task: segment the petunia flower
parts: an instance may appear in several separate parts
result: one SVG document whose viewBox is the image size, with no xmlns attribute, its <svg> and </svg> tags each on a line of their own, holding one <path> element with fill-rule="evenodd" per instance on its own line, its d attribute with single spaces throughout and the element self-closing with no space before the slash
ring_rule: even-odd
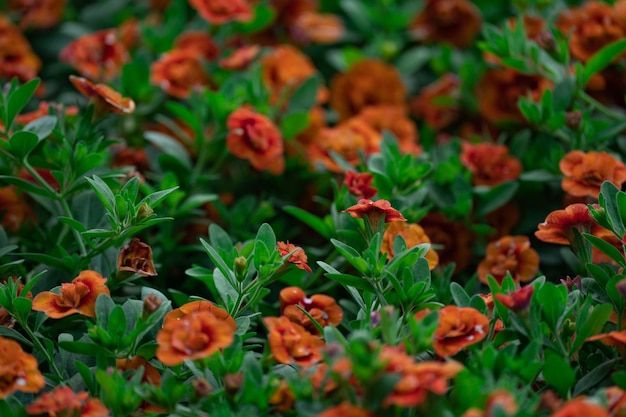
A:
<svg viewBox="0 0 626 417">
<path fill-rule="evenodd" d="M 406 218 L 397 210 L 391 207 L 391 203 L 389 201 L 382 199 L 375 201 L 367 199 L 360 199 L 358 203 L 342 211 L 350 214 L 354 218 L 366 218 L 369 220 L 372 230 L 376 231 L 381 218 L 384 214 L 384 222 L 386 223 L 398 221 L 406 221 Z"/>
<path fill-rule="evenodd" d="M 32 306 L 33 310 L 44 312 L 48 317 L 57 319 L 78 313 L 90 317 L 95 317 L 95 306 L 97 297 L 101 294 L 111 295 L 106 283 L 107 279 L 102 277 L 98 272 L 91 270 L 84 270 L 70 283 L 62 283 L 59 294 L 48 291 L 41 292 L 34 298 Z"/>
<path fill-rule="evenodd" d="M 96 417 L 110 417 L 109 411 L 99 399 L 95 398 L 90 398 L 88 392 L 84 392 L 75 393 L 70 387 L 64 386 L 60 386 L 51 391 L 44 393 L 26 408 L 27 413 L 31 415 L 46 415 L 50 417 L 65 416 Z"/>
<path fill-rule="evenodd" d="M 282 289 L 279 296 L 280 302 L 280 310 L 281 314 L 287 317 L 292 321 L 302 326 L 313 334 L 318 334 L 318 329 L 304 312 L 299 307 L 303 308 L 322 328 L 329 325 L 336 326 L 340 324 L 343 319 L 343 311 L 334 298 L 323 294 L 315 294 L 308 298 L 303 290 L 298 287 L 293 286 Z"/>
<path fill-rule="evenodd" d="M 439 310 L 439 323 L 434 335 L 433 347 L 437 355 L 445 357 L 454 355 L 466 347 L 480 342 L 486 337 L 489 330 L 489 318 L 473 308 L 462 308 L 454 306 L 447 306 Z"/>
<path fill-rule="evenodd" d="M 563 157 L 559 164 L 559 168 L 564 175 L 561 185 L 563 190 L 569 194 L 578 197 L 590 196 L 588 197 L 598 198 L 601 186 L 604 181 L 610 181 L 618 187 L 621 187 L 626 181 L 626 165 L 611 155 L 605 152 L 584 152 L 576 150 L 570 152 Z"/>
<path fill-rule="evenodd" d="M 281 257 L 286 255 L 295 250 L 297 250 L 288 258 L 287 262 L 294 264 L 298 268 L 310 273 L 312 272 L 311 268 L 307 265 L 307 256 L 303 249 L 291 243 L 277 242 L 277 246 Z"/>
<path fill-rule="evenodd" d="M 227 311 L 206 300 L 195 300 L 187 303 L 176 309 L 174 309 L 166 314 L 164 318 L 164 322 L 181 320 L 196 312 L 207 311 L 213 314 L 218 320 L 222 321 L 230 328 L 233 333 L 236 331 L 236 322 Z"/>
<path fill-rule="evenodd" d="M 45 380 L 38 368 L 38 363 L 36 358 L 30 354 L 24 352 L 19 343 L 13 340 L 0 336 L 0 373 L 1 377 L 0 392 L 0 401 L 16 391 L 20 391 L 30 393 L 35 393 L 41 390 L 45 385 Z"/>
<path fill-rule="evenodd" d="M 120 114 L 130 114 L 134 112 L 135 108 L 135 102 L 130 98 L 122 97 L 121 94 L 105 84 L 94 84 L 86 78 L 70 75 L 69 80 L 79 92 L 94 102 L 98 110 L 103 111 L 109 111 Z"/>
<path fill-rule="evenodd" d="M 158 275 L 154 266 L 151 247 L 137 238 L 133 238 L 128 244 L 120 249 L 117 262 L 117 271 L 125 271 L 138 274 L 145 277 Z"/>
<path fill-rule="evenodd" d="M 494 277 L 499 284 L 501 282 L 509 272 L 516 283 L 529 281 L 534 278 L 539 268 L 539 255 L 535 250 L 531 248 L 529 239 L 525 236 L 506 236 L 488 244 L 485 257 L 480 263 L 477 270 L 479 279 L 485 284 L 489 283 L 486 278 L 490 275 Z"/>
<path fill-rule="evenodd" d="M 282 316 L 280 317 L 266 317 L 262 319 L 269 331 L 268 340 L 271 351 L 275 359 L 279 362 L 285 364 L 296 364 L 300 366 L 307 367 L 319 362 L 322 358 L 321 352 L 319 348 L 324 345 L 324 341 L 308 332 L 305 328 L 293 322 L 287 317 Z"/>
</svg>

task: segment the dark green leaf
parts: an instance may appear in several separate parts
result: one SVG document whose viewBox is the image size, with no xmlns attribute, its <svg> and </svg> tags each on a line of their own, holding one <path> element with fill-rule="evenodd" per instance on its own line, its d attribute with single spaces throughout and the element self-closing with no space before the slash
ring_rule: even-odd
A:
<svg viewBox="0 0 626 417">
<path fill-rule="evenodd" d="M 619 250 L 612 245 L 606 241 L 602 239 L 588 233 L 581 233 L 593 246 L 616 262 L 623 267 L 626 267 L 626 262 L 623 256 Z"/>
<path fill-rule="evenodd" d="M 4 121 L 7 128 L 10 127 L 16 115 L 19 114 L 31 98 L 41 81 L 38 77 L 25 83 L 16 90 L 9 96 L 7 106 L 7 120 Z"/>
<path fill-rule="evenodd" d="M 543 377 L 548 384 L 555 388 L 558 393 L 563 397 L 568 397 L 568 392 L 575 382 L 575 371 L 571 368 L 570 364 L 561 357 L 550 350 L 546 350 L 546 354 L 545 363 L 543 371 Z"/>
<path fill-rule="evenodd" d="M 359 289 L 363 291 L 367 291 L 373 293 L 375 292 L 375 290 L 371 283 L 364 278 L 352 275 L 340 273 L 327 273 L 326 276 L 331 279 L 338 282 L 343 285 L 353 287 Z"/>
<path fill-rule="evenodd" d="M 295 217 L 310 227 L 316 232 L 325 238 L 330 239 L 331 233 L 325 222 L 321 219 L 302 209 L 294 206 L 285 206 L 282 210 Z"/>
<path fill-rule="evenodd" d="M 164 153 L 174 157 L 183 164 L 183 166 L 190 170 L 192 166 L 192 163 L 188 152 L 180 143 L 170 136 L 160 132 L 152 131 L 148 131 L 143 134 L 145 138 Z"/>
<path fill-rule="evenodd" d="M 10 151 L 13 155 L 19 159 L 25 158 L 37 145 L 39 143 L 39 139 L 36 134 L 26 131 L 19 131 L 12 135 L 9 140 L 9 145 Z"/>
<path fill-rule="evenodd" d="M 601 49 L 589 59 L 584 68 L 583 74 L 582 85 L 586 85 L 593 75 L 594 75 L 605 68 L 626 50 L 626 39 L 620 39 L 605 46 Z"/>
<path fill-rule="evenodd" d="M 295 112 L 290 114 L 281 120 L 281 130 L 282 134 L 285 139 L 291 139 L 306 129 L 309 123 L 309 117 L 308 112 Z"/>
<path fill-rule="evenodd" d="M 25 131 L 31 132 L 37 136 L 40 141 L 48 137 L 52 132 L 56 125 L 57 121 L 56 116 L 49 115 L 37 119 L 27 124 L 23 129 Z"/>
</svg>

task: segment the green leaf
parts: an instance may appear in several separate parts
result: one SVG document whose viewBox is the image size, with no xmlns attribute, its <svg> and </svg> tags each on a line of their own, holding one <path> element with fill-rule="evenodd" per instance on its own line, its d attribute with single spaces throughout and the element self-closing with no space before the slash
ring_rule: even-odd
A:
<svg viewBox="0 0 626 417">
<path fill-rule="evenodd" d="M 623 236 L 626 232 L 626 228 L 621 217 L 617 201 L 617 194 L 621 192 L 611 181 L 604 181 L 601 186 L 600 200 L 600 204 L 606 211 L 607 216 L 612 227 L 618 236 Z"/>
<path fill-rule="evenodd" d="M 37 262 L 59 269 L 66 271 L 68 270 L 65 264 L 59 258 L 50 256 L 45 254 L 37 253 L 20 253 L 19 255 L 24 258 L 30 260 Z M 72 272 L 71 270 L 67 272 Z"/>
<path fill-rule="evenodd" d="M 15 117 L 19 114 L 29 101 L 39 85 L 41 80 L 38 77 L 25 83 L 16 90 L 9 96 L 7 106 L 7 120 L 5 120 L 5 125 L 8 129 L 10 127 Z"/>
<path fill-rule="evenodd" d="M 364 278 L 352 275 L 340 273 L 326 273 L 325 275 L 329 278 L 345 286 L 353 287 L 368 292 L 375 293 L 375 290 L 371 283 Z"/>
<path fill-rule="evenodd" d="M 605 46 L 601 49 L 589 59 L 584 68 L 583 74 L 582 85 L 586 85 L 592 76 L 605 68 L 626 50 L 626 39 L 621 39 Z"/>
<path fill-rule="evenodd" d="M 85 232 L 86 230 L 85 226 L 80 222 L 72 218 L 63 216 L 59 216 L 58 218 L 59 222 L 60 222 L 79 232 Z"/>
<path fill-rule="evenodd" d="M 145 203 L 150 207 L 153 208 L 157 207 L 169 194 L 173 192 L 179 188 L 179 186 L 175 186 L 167 189 L 155 192 L 145 197 L 139 202 L 139 206 Z"/>
<path fill-rule="evenodd" d="M 400 73 L 405 76 L 413 74 L 419 70 L 428 63 L 432 55 L 432 51 L 422 45 L 416 46 L 405 51 L 396 61 L 395 66 Z"/>
<path fill-rule="evenodd" d="M 36 195 L 42 196 L 48 198 L 54 198 L 54 195 L 46 189 L 40 187 L 30 182 L 17 177 L 2 175 L 0 175 L 0 179 L 10 185 L 14 185 L 20 190 L 31 194 Z"/>
<path fill-rule="evenodd" d="M 283 207 L 283 211 L 293 216 L 304 223 L 311 228 L 316 232 L 326 239 L 330 239 L 331 235 L 331 232 L 326 224 L 323 220 L 304 210 L 300 208 L 293 206 L 287 206 Z"/>
<path fill-rule="evenodd" d="M 219 198 L 217 194 L 196 194 L 189 197 L 182 202 L 178 209 L 178 213 L 185 213 L 202 205 L 209 202 L 215 201 Z"/>
<path fill-rule="evenodd" d="M 469 306 L 471 300 L 469 296 L 463 287 L 459 284 L 453 281 L 450 285 L 450 291 L 453 298 L 455 302 L 458 307 L 465 307 Z"/>
<path fill-rule="evenodd" d="M 485 192 L 480 192 L 474 188 L 478 196 L 478 200 L 475 211 L 478 216 L 487 214 L 502 206 L 512 199 L 519 187 L 519 183 L 516 181 L 510 181 L 498 185 Z"/>
<path fill-rule="evenodd" d="M 26 323 L 29 315 L 32 309 L 32 300 L 25 297 L 18 297 L 13 300 L 13 304 L 15 311 L 16 319 L 21 323 Z"/>
<path fill-rule="evenodd" d="M 226 253 L 230 253 L 233 247 L 232 241 L 230 237 L 220 226 L 214 223 L 209 226 L 209 232 L 208 234 L 211 245 L 219 251 Z"/>
<path fill-rule="evenodd" d="M 579 326 L 577 321 L 577 328 L 575 340 L 570 350 L 571 354 L 574 354 L 587 338 L 599 334 L 608 319 L 608 318 L 613 310 L 611 304 L 606 303 L 594 307 L 591 313 L 585 322 Z"/>
<path fill-rule="evenodd" d="M 549 282 L 546 282 L 539 291 L 537 297 L 547 323 L 552 330 L 556 332 L 557 324 L 565 308 L 567 300 L 567 288 L 562 285 L 557 286 Z"/>
<path fill-rule="evenodd" d="M 237 30 L 240 32 L 249 34 L 252 33 L 257 32 L 269 26 L 274 21 L 276 14 L 275 9 L 267 5 L 263 4 L 260 4 L 255 7 L 254 11 L 254 15 L 251 21 L 243 23 L 239 22 L 236 23 Z"/>
<path fill-rule="evenodd" d="M 276 237 L 274 232 L 271 226 L 267 223 L 263 223 L 259 228 L 256 236 L 255 241 L 260 241 L 264 244 L 267 249 L 271 251 L 277 247 Z"/>
<path fill-rule="evenodd" d="M 58 344 L 60 348 L 69 352 L 92 357 L 96 357 L 100 353 L 102 352 L 102 348 L 98 345 L 94 343 L 83 342 L 75 341 L 59 341 Z"/>
<path fill-rule="evenodd" d="M 185 168 L 191 170 L 192 166 L 192 162 L 187 150 L 177 141 L 170 136 L 160 132 L 152 131 L 148 131 L 144 133 L 145 140 L 147 140 L 164 153 L 172 156 L 182 163 Z"/>
<path fill-rule="evenodd" d="M 574 96 L 575 90 L 575 82 L 573 77 L 568 75 L 563 78 L 560 82 L 555 85 L 553 92 L 553 109 L 555 113 L 566 111 L 569 107 L 572 100 Z"/>
<path fill-rule="evenodd" d="M 623 256 L 619 250 L 612 245 L 606 241 L 600 238 L 595 236 L 588 233 L 581 233 L 593 246 L 616 262 L 623 267 L 626 267 L 626 262 Z"/>
<path fill-rule="evenodd" d="M 574 371 L 568 362 L 558 355 L 550 350 L 546 350 L 546 354 L 545 363 L 543 371 L 543 377 L 548 384 L 555 388 L 558 393 L 564 398 L 567 398 L 569 389 L 574 385 L 576 376 Z"/>
<path fill-rule="evenodd" d="M 291 115 L 295 113 L 308 113 L 315 103 L 317 99 L 317 94 L 321 81 L 320 75 L 315 75 L 302 82 L 291 96 L 286 114 Z"/>
<path fill-rule="evenodd" d="M 32 342 L 31 342 L 14 329 L 8 327 L 2 326 L 0 326 L 0 336 L 1 336 L 13 339 L 25 345 L 30 347 L 33 346 Z"/>
<path fill-rule="evenodd" d="M 309 117 L 308 112 L 295 112 L 287 116 L 281 120 L 281 130 L 282 134 L 285 139 L 291 139 L 306 129 L 309 123 Z"/>
<path fill-rule="evenodd" d="M 48 116 L 41 117 L 27 124 L 22 130 L 30 132 L 38 136 L 38 140 L 42 140 L 46 138 L 51 134 L 55 127 L 57 122 L 57 116 L 48 115 Z"/>
<path fill-rule="evenodd" d="M 115 197 L 112 191 L 106 183 L 99 177 L 94 175 L 92 178 L 85 178 L 88 182 L 94 191 L 109 213 L 115 215 Z"/>
<path fill-rule="evenodd" d="M 100 294 L 96 300 L 95 311 L 97 321 L 100 327 L 107 328 L 109 317 L 111 312 L 116 306 L 114 302 L 111 297 L 106 294 Z"/>
<path fill-rule="evenodd" d="M 11 136 L 8 143 L 10 151 L 13 155 L 20 159 L 24 159 L 37 145 L 39 143 L 39 139 L 36 134 L 26 131 L 19 131 Z"/>
</svg>

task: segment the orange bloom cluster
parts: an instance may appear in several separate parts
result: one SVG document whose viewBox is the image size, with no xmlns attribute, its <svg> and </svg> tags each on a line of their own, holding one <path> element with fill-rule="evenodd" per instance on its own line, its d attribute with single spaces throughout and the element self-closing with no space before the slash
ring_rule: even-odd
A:
<svg viewBox="0 0 626 417">
<path fill-rule="evenodd" d="M 345 72 L 336 74 L 331 80 L 330 91 L 330 105 L 339 115 L 340 119 L 344 120 L 361 112 L 365 107 L 384 104 L 396 106 L 403 106 L 406 94 L 406 89 L 396 68 L 379 60 L 373 59 L 364 59 L 356 63 Z"/>
<path fill-rule="evenodd" d="M 337 303 L 334 298 L 323 294 L 315 294 L 308 298 L 303 290 L 298 287 L 288 287 L 281 290 L 279 297 L 280 301 L 280 311 L 283 316 L 300 325 L 313 334 L 319 334 L 317 328 L 311 320 L 299 307 L 305 310 L 321 327 L 325 327 L 329 325 L 336 326 L 340 324 L 343 319 L 343 310 Z"/>
<path fill-rule="evenodd" d="M 322 358 L 320 347 L 324 345 L 324 341 L 318 337 L 313 335 L 300 325 L 295 323 L 285 316 L 279 317 L 264 317 L 263 321 L 267 327 L 269 332 L 268 340 L 271 351 L 275 359 L 279 362 L 285 364 L 296 364 L 303 367 L 308 367 L 320 361 Z"/>
<path fill-rule="evenodd" d="M 509 154 L 507 146 L 488 143 L 471 144 L 467 142 L 462 142 L 462 152 L 460 156 L 461 161 L 472 173 L 472 181 L 474 185 L 479 185 L 494 186 L 504 182 L 517 179 L 522 171 L 522 166 L 519 160 Z"/>
<path fill-rule="evenodd" d="M 41 101 L 38 106 L 37 109 L 30 112 L 22 113 L 16 116 L 15 122 L 21 125 L 25 125 L 33 121 L 49 115 L 50 115 L 51 110 L 55 112 L 64 112 L 65 116 L 74 116 L 78 114 L 78 106 L 65 106 L 58 104 L 50 102 L 45 101 Z"/>
<path fill-rule="evenodd" d="M 174 309 L 165 315 L 164 322 L 169 321 L 175 321 L 183 319 L 194 313 L 205 311 L 209 312 L 219 320 L 223 322 L 233 333 L 236 331 L 236 323 L 232 316 L 225 310 L 206 300 L 199 300 L 195 301 L 189 302 L 176 309 Z"/>
<path fill-rule="evenodd" d="M 177 37 L 174 44 L 174 49 L 184 51 L 191 51 L 209 61 L 216 59 L 219 55 L 219 51 L 218 47 L 212 38 L 206 33 L 202 31 L 186 31 Z"/>
<path fill-rule="evenodd" d="M 0 187 L 0 223 L 4 229 L 12 232 L 16 232 L 25 224 L 35 220 L 35 213 L 25 199 L 25 194 L 20 193 L 18 194 L 15 186 L 6 186 L 4 187 Z"/>
<path fill-rule="evenodd" d="M 41 68 L 42 63 L 38 56 L 32 50 L 30 44 L 19 29 L 4 15 L 0 15 L 0 78 L 11 79 L 16 76 L 22 82 L 28 81 L 36 77 Z"/>
<path fill-rule="evenodd" d="M 439 310 L 439 323 L 434 335 L 433 347 L 438 356 L 446 357 L 454 355 L 466 347 L 481 342 L 487 335 L 489 328 L 489 318 L 473 308 L 461 308 L 454 306 L 447 306 Z"/>
<path fill-rule="evenodd" d="M 424 120 L 428 125 L 437 130 L 444 129 L 453 123 L 458 119 L 460 112 L 458 101 L 460 98 L 460 79 L 454 74 L 448 73 L 429 85 L 420 90 L 419 94 L 411 100 L 410 107 L 411 111 L 416 117 Z"/>
<path fill-rule="evenodd" d="M 482 283 L 488 284 L 487 277 L 489 274 L 500 284 L 509 272 L 516 283 L 530 281 L 535 277 L 539 267 L 539 256 L 537 252 L 531 248 L 529 239 L 525 236 L 506 236 L 488 244 L 485 258 L 478 266 L 477 274 Z"/>
<path fill-rule="evenodd" d="M 390 261 L 395 255 L 393 247 L 395 238 L 399 235 L 403 237 L 407 245 L 407 248 L 411 248 L 424 243 L 430 244 L 431 240 L 420 225 L 415 223 L 393 222 L 387 228 L 384 233 L 381 251 L 387 253 L 387 257 Z M 425 257 L 428 262 L 430 271 L 438 265 L 439 257 L 431 246 L 425 256 Z"/>
<path fill-rule="evenodd" d="M 519 98 L 530 96 L 534 101 L 538 101 L 545 90 L 552 87 L 552 82 L 538 75 L 528 75 L 509 68 L 494 68 L 485 72 L 476 89 L 480 113 L 487 120 L 492 123 L 513 122 L 521 123 L 525 120 L 517 105 Z"/>
<path fill-rule="evenodd" d="M 90 317 L 95 317 L 95 305 L 97 297 L 101 294 L 111 295 L 106 283 L 107 279 L 102 277 L 98 272 L 91 270 L 84 270 L 70 283 L 63 283 L 60 290 L 60 294 L 47 291 L 37 294 L 33 301 L 32 308 L 36 311 L 43 311 L 48 317 L 57 319 L 78 313 Z"/>
<path fill-rule="evenodd" d="M 212 24 L 223 24 L 235 21 L 244 22 L 251 20 L 253 16 L 252 8 L 248 0 L 189 0 L 189 4 L 194 8 L 203 19 Z"/>
<path fill-rule="evenodd" d="M 156 353 L 157 358 L 165 365 L 174 366 L 182 363 L 186 360 L 200 359 L 208 357 L 231 344 L 234 337 L 234 331 L 227 321 L 218 317 L 212 312 L 213 308 L 205 310 L 197 309 L 185 314 L 181 318 L 166 317 L 162 328 L 156 336 L 158 347 Z"/>
<path fill-rule="evenodd" d="M 275 104 L 282 100 L 288 99 L 295 90 L 305 81 L 316 74 L 317 70 L 310 58 L 298 49 L 289 45 L 276 46 L 269 54 L 263 56 L 260 60 L 263 80 L 270 93 L 270 102 Z M 322 85 L 317 91 L 316 99 L 318 103 L 322 103 L 327 100 L 328 90 Z"/>
<path fill-rule="evenodd" d="M 571 195 L 578 197 L 583 197 L 587 196 L 598 198 L 600 192 L 601 184 L 605 181 L 610 181 L 619 188 L 626 182 L 626 167 L 623 162 L 619 161 L 613 156 L 605 152 L 584 152 L 576 150 L 570 152 L 563 157 L 559 164 L 560 170 L 565 176 L 562 181 L 562 189 Z"/>
<path fill-rule="evenodd" d="M 45 381 L 43 376 L 38 369 L 37 359 L 33 356 L 23 351 L 19 343 L 13 340 L 0 336 L 0 401 L 16 391 L 35 393 L 41 390 L 45 386 Z"/>
<path fill-rule="evenodd" d="M 290 243 L 277 242 L 278 249 L 281 257 L 286 255 L 295 250 L 297 250 L 288 258 L 287 262 L 294 264 L 298 268 L 310 273 L 312 272 L 311 268 L 307 265 L 307 256 L 303 249 Z"/>
<path fill-rule="evenodd" d="M 224 69 L 233 71 L 245 69 L 253 62 L 260 53 L 261 49 L 258 45 L 248 45 L 239 48 L 232 52 L 229 56 L 222 58 L 219 62 L 219 66 Z"/>
<path fill-rule="evenodd" d="M 471 408 L 464 413 L 461 417 L 488 417 L 504 412 L 504 415 L 514 415 L 518 412 L 519 407 L 513 395 L 505 390 L 499 389 L 492 392 L 487 399 L 483 410 L 476 408 Z"/>
<path fill-rule="evenodd" d="M 285 167 L 283 152 L 284 148 L 282 135 L 276 126 L 269 118 L 246 107 L 241 107 L 229 115 L 227 122 L 229 131 L 226 141 L 226 146 L 231 153 L 239 158 L 248 159 L 253 167 L 260 171 L 267 170 L 273 174 L 279 174 L 283 172 Z"/>
<path fill-rule="evenodd" d="M 562 33 L 569 34 L 569 48 L 573 56 L 582 62 L 586 62 L 603 47 L 615 41 L 626 37 L 626 22 L 624 18 L 624 5 L 617 2 L 614 6 L 598 1 L 589 1 L 577 8 L 567 9 L 560 14 L 555 24 Z"/>
<path fill-rule="evenodd" d="M 290 37 L 299 44 L 306 45 L 310 43 L 321 44 L 332 44 L 337 42 L 342 38 L 344 31 L 343 23 L 339 17 L 333 14 L 321 13 L 313 11 L 309 11 L 303 13 L 295 19 L 290 28 Z"/>
<path fill-rule="evenodd" d="M 471 45 L 473 41 L 480 31 L 482 23 L 482 18 L 479 9 L 471 2 L 467 0 L 427 0 L 424 8 L 414 19 L 410 26 L 410 33 L 416 40 L 429 43 L 447 43 L 459 48 L 465 48 Z"/>
<path fill-rule="evenodd" d="M 99 399 L 90 398 L 88 392 L 82 392 L 76 393 L 70 388 L 66 386 L 60 386 L 51 391 L 43 394 L 25 409 L 29 415 L 47 415 L 51 417 L 62 416 L 99 417 L 107 417 L 110 415 L 109 411 L 102 403 Z"/>
</svg>

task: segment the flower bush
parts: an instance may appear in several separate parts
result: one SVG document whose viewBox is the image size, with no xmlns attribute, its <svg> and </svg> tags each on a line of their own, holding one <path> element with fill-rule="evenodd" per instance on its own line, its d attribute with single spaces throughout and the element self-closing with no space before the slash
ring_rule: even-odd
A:
<svg viewBox="0 0 626 417">
<path fill-rule="evenodd" d="M 0 29 L 0 416 L 70 417 L 393 416 L 626 416 L 626 169 L 626 1 L 333 0 L 12 0 L 3 2 Z"/>
</svg>

